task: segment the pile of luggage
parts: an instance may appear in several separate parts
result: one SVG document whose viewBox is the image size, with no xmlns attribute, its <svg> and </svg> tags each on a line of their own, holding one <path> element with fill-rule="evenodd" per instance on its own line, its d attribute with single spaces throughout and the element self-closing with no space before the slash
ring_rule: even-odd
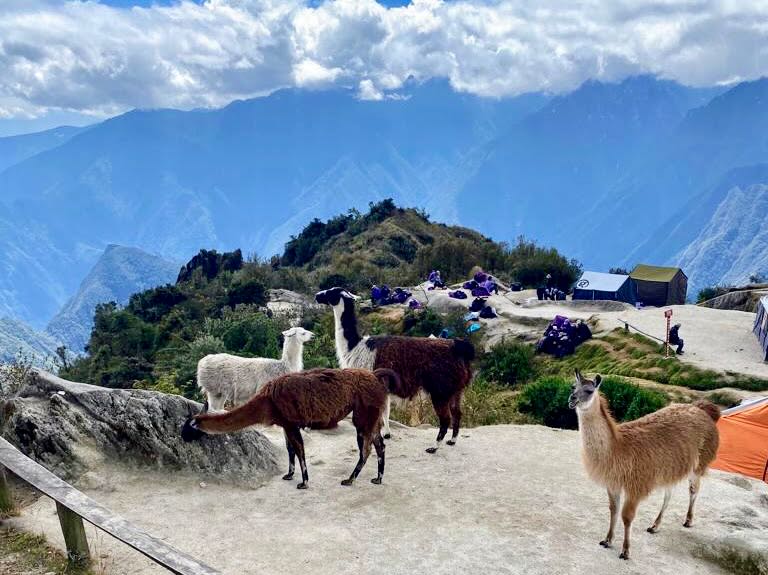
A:
<svg viewBox="0 0 768 575">
<path fill-rule="evenodd" d="M 494 293 L 498 294 L 498 285 L 490 275 L 482 271 L 478 271 L 474 275 L 473 279 L 468 281 L 463 284 L 463 288 L 469 290 L 474 297 L 488 297 Z"/>
<path fill-rule="evenodd" d="M 412 295 L 412 293 L 400 287 L 397 287 L 392 290 L 386 285 L 379 286 L 375 285 L 371 289 L 371 299 L 374 305 L 380 305 L 405 304 Z"/>
<path fill-rule="evenodd" d="M 548 288 L 540 287 L 536 289 L 537 293 L 537 297 L 539 301 L 545 300 L 562 301 L 566 300 L 566 293 L 558 288 L 552 287 Z"/>
<path fill-rule="evenodd" d="M 545 332 L 543 337 L 537 342 L 536 351 L 553 355 L 558 358 L 561 358 L 574 353 L 577 346 L 592 337 L 591 331 L 586 323 L 580 320 L 574 323 L 564 316 L 557 315 L 550 323 Z"/>
</svg>

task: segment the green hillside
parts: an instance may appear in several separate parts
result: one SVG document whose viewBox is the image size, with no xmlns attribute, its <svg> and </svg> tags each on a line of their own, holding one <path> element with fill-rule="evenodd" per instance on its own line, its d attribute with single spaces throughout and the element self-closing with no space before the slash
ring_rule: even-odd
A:
<svg viewBox="0 0 768 575">
<path fill-rule="evenodd" d="M 196 396 L 195 372 L 197 361 L 206 354 L 225 351 L 248 356 L 276 357 L 281 350 L 280 332 L 287 327 L 285 318 L 271 317 L 264 308 L 269 288 L 285 288 L 311 295 L 318 289 L 340 284 L 363 294 L 375 283 L 411 285 L 420 281 L 433 269 L 440 269 L 448 282 L 464 280 L 477 265 L 506 280 L 536 286 L 549 271 L 563 287 L 573 283 L 579 272 L 579 265 L 554 251 L 523 240 L 513 247 L 497 243 L 472 230 L 435 223 L 418 210 L 396 208 L 391 199 L 370 206 L 368 214 L 351 211 L 325 222 L 315 220 L 287 243 L 284 253 L 268 262 L 244 260 L 240 251 L 222 254 L 202 249 L 181 271 L 175 283 L 134 294 L 123 308 L 113 303 L 98 305 L 85 355 L 62 372 L 63 377 L 110 387 L 149 387 Z M 331 317 L 327 311 L 306 315 L 304 325 L 318 334 L 305 351 L 305 363 L 308 367 L 335 364 Z M 401 322 L 390 326 L 375 318 L 364 319 L 367 334 L 410 329 Z"/>
</svg>

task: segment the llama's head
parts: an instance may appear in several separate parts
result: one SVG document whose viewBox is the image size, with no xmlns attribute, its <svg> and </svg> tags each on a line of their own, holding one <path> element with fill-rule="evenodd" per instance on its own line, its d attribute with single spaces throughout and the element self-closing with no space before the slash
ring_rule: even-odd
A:
<svg viewBox="0 0 768 575">
<path fill-rule="evenodd" d="M 314 333 L 305 329 L 301 327 L 294 327 L 289 329 L 282 332 L 282 334 L 286 341 L 289 340 L 294 340 L 301 343 L 305 343 L 309 341 L 314 337 Z"/>
<path fill-rule="evenodd" d="M 190 442 L 199 440 L 207 434 L 198 427 L 196 420 L 194 416 L 191 416 L 186 419 L 181 431 L 181 436 L 184 442 Z"/>
<path fill-rule="evenodd" d="M 586 411 L 594 405 L 602 379 L 600 375 L 596 375 L 594 380 L 587 379 L 583 377 L 577 368 L 575 371 L 575 382 L 573 386 L 573 390 L 569 398 L 569 408 Z"/>
<path fill-rule="evenodd" d="M 346 302 L 354 303 L 354 301 L 360 298 L 342 287 L 334 287 L 329 289 L 323 290 L 316 294 L 315 299 L 318 304 L 328 305 L 335 308 L 342 305 Z"/>
</svg>

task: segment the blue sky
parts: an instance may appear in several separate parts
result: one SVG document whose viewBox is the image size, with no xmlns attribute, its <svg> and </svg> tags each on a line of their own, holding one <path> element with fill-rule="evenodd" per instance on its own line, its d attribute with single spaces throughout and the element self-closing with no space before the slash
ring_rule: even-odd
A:
<svg viewBox="0 0 768 575">
<path fill-rule="evenodd" d="M 135 108 L 169 107 L 183 109 L 221 106 L 233 100 L 261 96 L 286 87 L 321 89 L 337 86 L 351 89 L 362 99 L 385 101 L 396 96 L 406 79 L 446 79 L 455 90 L 497 99 L 531 91 L 564 92 L 575 88 L 589 78 L 616 82 L 631 74 L 653 74 L 689 85 L 704 86 L 753 79 L 768 74 L 768 1 L 679 0 L 623 0 L 574 2 L 570 0 L 426 0 L 377 2 L 373 0 L 210 0 L 203 4 L 168 0 L 107 0 L 85 2 L 64 0 L 0 0 L 0 134 L 37 129 L 62 122 L 79 124 L 105 118 Z"/>
</svg>

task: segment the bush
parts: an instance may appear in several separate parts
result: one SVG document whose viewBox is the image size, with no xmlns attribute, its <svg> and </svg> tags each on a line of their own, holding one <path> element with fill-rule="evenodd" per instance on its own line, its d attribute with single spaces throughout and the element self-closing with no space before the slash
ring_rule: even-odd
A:
<svg viewBox="0 0 768 575">
<path fill-rule="evenodd" d="M 347 289 L 351 289 L 350 286 L 351 282 L 346 276 L 339 274 L 336 273 L 325 276 L 320 282 L 319 285 L 320 290 L 324 290 L 329 289 L 335 287 L 341 287 Z"/>
<path fill-rule="evenodd" d="M 267 301 L 266 287 L 263 283 L 257 280 L 249 280 L 235 285 L 227 292 L 227 302 L 229 306 L 234 307 L 241 304 L 246 304 L 265 305 Z"/>
<path fill-rule="evenodd" d="M 658 410 L 667 405 L 668 401 L 662 393 L 636 385 L 618 377 L 607 376 L 603 380 L 600 389 L 607 399 L 614 417 L 619 421 L 630 421 Z"/>
<path fill-rule="evenodd" d="M 481 364 L 481 372 L 484 378 L 495 383 L 510 386 L 526 383 L 533 378 L 535 373 L 534 360 L 535 353 L 533 346 L 521 342 L 511 341 L 502 341 L 483 357 Z"/>
<path fill-rule="evenodd" d="M 568 408 L 568 401 L 571 391 L 571 384 L 565 378 L 549 375 L 525 386 L 520 395 L 518 402 L 518 408 L 521 413 L 530 414 L 546 426 L 567 429 L 577 429 L 577 419 L 575 410 Z"/>
<path fill-rule="evenodd" d="M 733 286 L 709 286 L 700 290 L 697 295 L 696 303 L 701 303 L 714 298 L 718 297 L 727 293 L 733 289 Z"/>
<path fill-rule="evenodd" d="M 549 375 L 523 387 L 517 408 L 523 413 L 530 414 L 547 426 L 570 429 L 577 429 L 577 419 L 575 410 L 568 408 L 568 399 L 571 392 L 571 383 L 569 379 Z M 608 401 L 611 412 L 617 421 L 631 421 L 660 409 L 668 403 L 667 398 L 659 392 L 644 388 L 617 377 L 606 377 L 599 388 Z"/>
</svg>

